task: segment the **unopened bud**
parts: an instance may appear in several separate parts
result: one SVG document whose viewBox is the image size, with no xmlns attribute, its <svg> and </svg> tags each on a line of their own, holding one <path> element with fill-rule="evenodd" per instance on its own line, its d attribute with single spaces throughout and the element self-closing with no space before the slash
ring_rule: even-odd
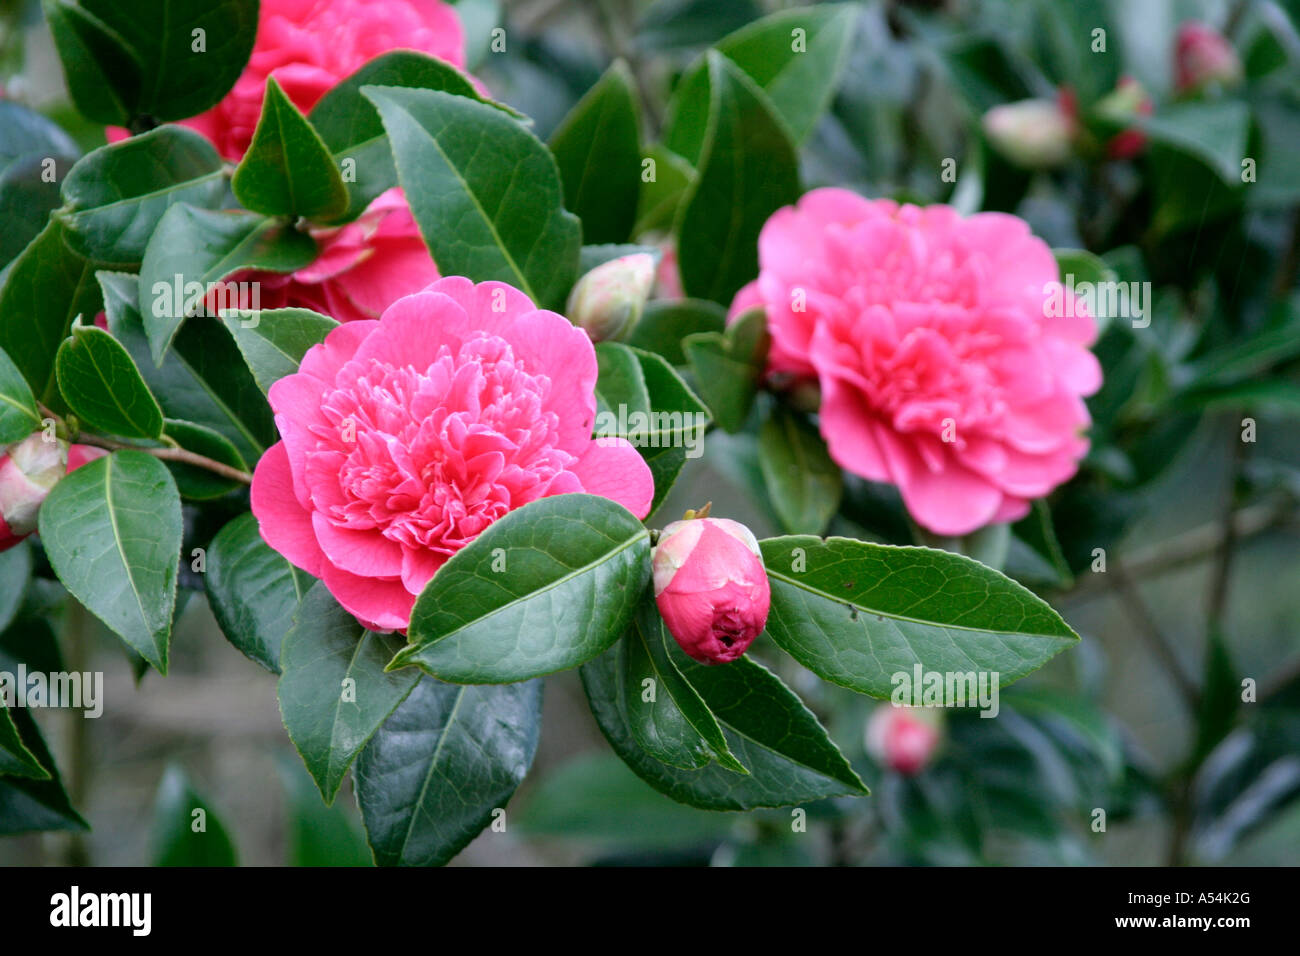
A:
<svg viewBox="0 0 1300 956">
<path fill-rule="evenodd" d="M 726 519 L 703 517 L 674 522 L 663 530 L 653 556 L 654 587 L 657 606 L 671 633 L 685 652 L 695 660 L 708 664 L 727 663 L 741 657 L 765 626 L 770 604 L 770 587 L 757 541 L 745 525 Z"/>
<path fill-rule="evenodd" d="M 908 776 L 919 774 L 930 762 L 940 742 L 942 715 L 934 709 L 899 706 L 889 703 L 879 705 L 869 718 L 865 730 L 865 746 L 868 753 L 879 765 Z"/>
<path fill-rule="evenodd" d="M 1013 164 L 1028 169 L 1047 169 L 1062 165 L 1071 154 L 1075 125 L 1071 116 L 1058 102 L 1047 99 L 1032 99 L 996 106 L 985 113 L 982 121 L 983 129 L 991 144 Z"/>
<path fill-rule="evenodd" d="M 43 432 L 37 432 L 8 447 L 0 457 L 0 549 L 7 548 L 36 530 L 39 508 L 50 491 L 67 470 L 68 444 L 61 440 L 46 441 Z"/>
<path fill-rule="evenodd" d="M 584 275 L 573 288 L 568 303 L 568 316 L 573 323 L 585 330 L 593 341 L 615 340 L 629 332 L 640 318 L 655 279 L 655 259 L 649 253 L 635 253 L 606 262 Z"/>
<path fill-rule="evenodd" d="M 1123 76 L 1119 81 L 1115 89 L 1098 103 L 1096 108 L 1098 115 L 1113 121 L 1122 123 L 1140 116 L 1150 116 L 1155 106 L 1144 88 L 1132 76 Z M 1146 135 L 1139 129 L 1131 128 L 1122 131 L 1111 138 L 1106 145 L 1107 155 L 1113 159 L 1131 159 L 1144 151 L 1147 141 Z"/>
<path fill-rule="evenodd" d="M 1218 31 L 1199 21 L 1190 21 L 1181 25 L 1177 34 L 1175 49 L 1175 86 L 1179 93 L 1193 93 L 1214 85 L 1229 87 L 1238 84 L 1243 76 L 1242 64 L 1234 48 Z"/>
</svg>

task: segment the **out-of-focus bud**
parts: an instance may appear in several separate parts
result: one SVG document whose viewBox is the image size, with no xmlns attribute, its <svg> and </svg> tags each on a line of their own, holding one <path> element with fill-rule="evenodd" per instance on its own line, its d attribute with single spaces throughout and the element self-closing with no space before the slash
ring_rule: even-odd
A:
<svg viewBox="0 0 1300 956">
<path fill-rule="evenodd" d="M 1193 93 L 1214 85 L 1230 87 L 1240 82 L 1243 76 L 1242 64 L 1234 48 L 1218 31 L 1200 21 L 1187 21 L 1178 28 L 1175 49 L 1175 85 L 1178 93 Z"/>
<path fill-rule="evenodd" d="M 941 740 L 942 712 L 932 708 L 907 707 L 886 703 L 878 706 L 868 720 L 865 730 L 865 746 L 868 753 L 878 764 L 907 776 L 919 774 L 930 762 Z"/>
<path fill-rule="evenodd" d="M 631 330 L 641 316 L 655 278 L 655 259 L 649 253 L 635 253 L 606 262 L 584 275 L 575 286 L 568 301 L 568 315 L 571 321 L 586 331 L 593 341 L 615 340 Z"/>
<path fill-rule="evenodd" d="M 37 432 L 10 446 L 0 456 L 0 551 L 5 550 L 36 530 L 39 508 L 51 489 L 66 472 L 68 465 L 68 444 L 60 439 L 46 440 L 44 432 Z"/>
<path fill-rule="evenodd" d="M 1075 123 L 1073 118 L 1060 102 L 1047 99 L 1030 99 L 994 107 L 984 114 L 982 123 L 985 134 L 994 147 L 1012 163 L 1025 169 L 1050 169 L 1061 165 L 1070 157 L 1075 133 Z"/>
<path fill-rule="evenodd" d="M 705 664 L 721 664 L 739 659 L 765 626 L 770 606 L 770 587 L 756 538 L 744 525 L 727 519 L 689 516 L 686 520 L 671 523 L 663 530 L 653 555 L 654 588 L 657 606 L 675 640 L 690 657 Z"/>
<path fill-rule="evenodd" d="M 1104 118 L 1118 122 L 1129 121 L 1136 117 L 1152 115 L 1154 103 L 1143 87 L 1132 76 L 1122 76 L 1113 91 L 1096 104 L 1097 113 Z M 1130 159 L 1141 153 L 1145 148 L 1147 141 L 1146 135 L 1138 128 L 1129 128 L 1115 135 L 1106 143 L 1107 155 L 1113 159 Z"/>
</svg>

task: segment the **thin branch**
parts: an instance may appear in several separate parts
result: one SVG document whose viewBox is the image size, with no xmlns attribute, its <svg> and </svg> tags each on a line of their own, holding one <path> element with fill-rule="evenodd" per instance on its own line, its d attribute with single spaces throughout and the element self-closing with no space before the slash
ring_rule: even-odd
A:
<svg viewBox="0 0 1300 956">
<path fill-rule="evenodd" d="M 142 452 L 164 461 L 170 461 L 203 469 L 231 480 L 247 485 L 252 484 L 252 474 L 226 464 L 181 448 L 165 447 L 161 448 L 145 447 L 127 444 L 99 436 L 87 435 L 83 433 L 77 436 L 77 443 L 113 450 L 130 450 Z"/>
<path fill-rule="evenodd" d="M 1172 644 L 1163 632 L 1130 576 L 1127 568 L 1112 560 L 1109 574 L 1114 577 L 1116 592 L 1121 604 L 1137 626 L 1137 630 L 1157 658 L 1161 661 L 1188 708 L 1194 712 L 1198 710 L 1200 701 L 1200 692 L 1175 652 Z"/>
</svg>

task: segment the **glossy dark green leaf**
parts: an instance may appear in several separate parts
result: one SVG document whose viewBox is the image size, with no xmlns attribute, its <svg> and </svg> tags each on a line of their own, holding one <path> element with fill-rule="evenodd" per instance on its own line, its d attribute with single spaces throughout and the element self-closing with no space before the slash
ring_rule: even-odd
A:
<svg viewBox="0 0 1300 956">
<path fill-rule="evenodd" d="M 242 471 L 248 471 L 248 465 L 230 440 L 207 426 L 171 419 L 164 419 L 164 437 L 184 449 Z M 223 496 L 241 485 L 237 480 L 225 477 L 205 468 L 180 462 L 166 461 L 167 466 L 183 499 L 195 501 L 211 500 Z"/>
<path fill-rule="evenodd" d="M 4 351 L 0 348 L 0 448 L 17 441 L 40 429 L 42 425 L 31 390 L 18 368 Z"/>
<path fill-rule="evenodd" d="M 410 645 L 394 657 L 391 667 L 414 665 L 443 680 L 471 684 L 520 681 L 574 667 L 606 650 L 628 626 L 650 574 L 648 531 L 629 511 L 607 498 L 584 494 L 566 494 L 541 499 L 503 516 L 440 568 L 414 604 L 409 631 Z"/>
<path fill-rule="evenodd" d="M 38 780 L 49 780 L 51 775 L 40 763 L 23 741 L 18 728 L 10 715 L 10 709 L 0 698 L 0 777 L 9 776 L 25 777 Z"/>
<path fill-rule="evenodd" d="M 212 610 L 223 633 L 240 652 L 273 673 L 280 674 L 281 640 L 289 631 L 300 602 L 315 580 L 296 568 L 262 541 L 255 518 L 247 512 L 228 523 L 214 538 L 207 552 L 205 586 Z"/>
<path fill-rule="evenodd" d="M 553 134 L 549 142 L 563 181 L 566 207 L 581 219 L 584 243 L 622 243 L 630 236 L 636 215 L 641 179 L 640 121 L 635 82 L 626 64 L 619 59 L 573 108 Z"/>
<path fill-rule="evenodd" d="M 790 805 L 832 796 L 865 794 L 867 790 L 813 714 L 775 675 L 748 657 L 721 666 L 705 667 L 673 651 L 673 660 L 716 718 L 733 753 L 751 773 L 742 775 L 715 764 L 698 770 L 682 770 L 660 762 L 640 748 L 630 730 L 620 644 L 580 669 L 582 680 L 596 721 L 618 755 L 646 782 L 677 801 L 710 810 L 742 810 Z"/>
<path fill-rule="evenodd" d="M 206 210 L 179 203 L 164 214 L 146 249 L 140 272 L 140 301 L 148 304 L 141 312 L 155 365 L 160 363 L 185 318 L 200 312 L 219 312 L 231 307 L 252 308 L 260 305 L 260 289 L 253 282 L 225 285 L 221 281 L 244 269 L 285 274 L 307 266 L 317 257 L 317 247 L 311 236 L 282 222 L 254 213 Z"/>
<path fill-rule="evenodd" d="M 277 761 L 277 769 L 285 792 L 287 821 L 288 865 L 298 867 L 358 867 L 373 866 L 372 857 L 361 830 L 354 820 L 355 810 L 350 814 L 344 804 L 325 806 L 313 782 L 299 762 L 287 758 Z"/>
<path fill-rule="evenodd" d="M 466 276 L 477 282 L 496 278 L 518 287 L 540 306 L 560 308 L 576 277 L 582 230 L 577 219 L 563 208 L 563 189 L 556 163 L 547 149 L 531 132 L 496 107 L 441 91 L 368 86 L 362 91 L 377 107 L 388 132 L 402 186 L 429 249 L 442 274 Z"/>
<path fill-rule="evenodd" d="M 284 636 L 278 694 L 283 723 L 326 803 L 331 804 L 350 766 L 372 736 L 418 682 L 421 674 L 414 670 L 386 672 L 385 665 L 405 643 L 401 635 L 369 633 L 337 603 L 323 583 L 316 583 L 300 601 L 291 630 Z"/>
<path fill-rule="evenodd" d="M 379 195 L 398 183 L 391 150 L 380 117 L 373 104 L 360 93 L 363 86 L 403 87 L 440 90 L 459 96 L 478 98 L 477 92 L 467 77 L 448 63 L 415 51 L 397 50 L 374 59 L 334 86 L 311 110 L 308 117 L 326 145 L 341 172 L 350 197 L 349 206 L 343 218 L 354 219 Z"/>
<path fill-rule="evenodd" d="M 536 751 L 541 717 L 541 681 L 531 681 L 500 686 L 458 686 L 424 678 L 379 730 L 358 759 L 355 774 L 357 798 L 374 858 L 380 866 L 438 866 L 447 863 L 500 814 L 530 767 Z"/>
<path fill-rule="evenodd" d="M 47 558 L 62 583 L 85 606 L 160 672 L 166 673 L 182 535 L 180 498 L 170 474 L 159 460 L 139 451 L 119 451 L 84 465 L 59 482 L 41 506 L 39 528 Z"/>
<path fill-rule="evenodd" d="M 669 231 L 675 219 L 681 200 L 694 177 L 694 170 L 690 163 L 663 145 L 656 143 L 646 148 L 642 163 L 642 178 L 633 235 L 640 236 L 652 231 Z M 646 160 L 653 161 L 651 166 L 646 166 Z"/>
<path fill-rule="evenodd" d="M 55 367 L 56 354 L 78 315 L 90 319 L 100 307 L 100 293 L 91 264 L 68 248 L 64 240 L 65 230 L 59 222 L 52 220 L 12 264 L 0 292 L 0 345 L 21 372 L 37 400 L 59 411 L 62 407 L 58 394 Z"/>
<path fill-rule="evenodd" d="M 27 587 L 31 577 L 32 565 L 32 556 L 27 544 L 21 542 L 0 553 L 0 634 L 7 629 L 19 611 Z"/>
<path fill-rule="evenodd" d="M 182 202 L 211 209 L 220 203 L 226 191 L 221 158 L 206 137 L 181 126 L 164 126 L 139 136 L 99 148 L 80 159 L 63 182 L 62 193 L 64 205 L 55 215 L 66 228 L 68 244 L 79 254 L 98 263 L 124 269 L 138 267 L 143 260 L 147 243 L 169 206 Z"/>
<path fill-rule="evenodd" d="M 719 426 L 729 432 L 737 432 L 743 427 L 753 405 L 765 367 L 770 340 L 763 311 L 754 308 L 739 316 L 723 333 L 709 332 L 689 335 L 682 342 L 682 349 L 691 367 L 696 385 Z"/>
<path fill-rule="evenodd" d="M 596 389 L 597 413 L 594 430 L 597 440 L 623 438 L 636 447 L 651 469 L 655 490 L 652 512 L 663 500 L 688 459 L 702 456 L 704 438 L 710 419 L 707 409 L 666 361 L 660 356 L 618 343 L 599 343 L 596 348 L 599 373 Z"/>
<path fill-rule="evenodd" d="M 793 534 L 821 534 L 839 506 L 843 485 L 840 469 L 831 458 L 825 441 L 817 430 L 803 417 L 783 405 L 776 405 L 759 430 L 759 462 L 772 506 L 784 531 Z"/>
<path fill-rule="evenodd" d="M 59 350 L 56 367 L 60 391 L 69 407 L 85 424 L 109 434 L 141 439 L 157 438 L 162 434 L 163 420 L 162 410 L 149 390 L 126 349 L 108 333 L 94 326 L 77 325 Z"/>
<path fill-rule="evenodd" d="M 642 749 L 662 763 L 693 771 L 714 762 L 740 774 L 749 772 L 731 752 L 715 717 L 672 660 L 667 645 L 672 640 L 651 596 L 648 592 L 622 642 L 623 689 L 626 696 L 625 707 L 632 737 Z"/>
<path fill-rule="evenodd" d="M 233 176 L 231 183 L 235 196 L 247 209 L 268 215 L 298 217 L 326 221 L 342 215 L 348 207 L 349 198 L 341 174 L 324 142 L 272 76 L 267 80 L 262 112 L 249 147 Z"/>
<path fill-rule="evenodd" d="M 966 557 L 934 549 L 881 545 L 844 538 L 791 536 L 765 540 L 761 545 L 773 595 L 766 633 L 795 659 L 826 680 L 874 697 L 889 698 L 895 689 L 893 675 L 903 673 L 911 680 L 917 665 L 926 673 L 997 673 L 1000 687 L 1013 683 L 1077 641 L 1077 636 L 1051 607 L 1021 585 Z"/>
<path fill-rule="evenodd" d="M 0 268 L 18 256 L 46 224 L 49 214 L 60 205 L 60 184 L 80 154 L 77 145 L 58 125 L 41 114 L 13 101 L 1 101 L 0 106 L 0 222 L 7 224 L 0 237 Z"/>
<path fill-rule="evenodd" d="M 43 0 L 74 101 L 85 116 L 98 122 L 124 125 L 134 117 L 169 120 L 191 117 L 214 105 L 231 89 L 250 57 L 258 24 L 258 0 L 60 0 Z"/>
<path fill-rule="evenodd" d="M 657 0 L 644 11 L 638 24 L 637 33 L 637 45 L 649 50 L 664 50 L 706 45 L 760 17 L 763 9 L 755 0 Z"/>
<path fill-rule="evenodd" d="M 776 111 L 791 131 L 796 144 L 806 139 L 827 107 L 839 81 L 854 34 L 858 9 L 855 4 L 820 5 L 783 10 L 748 25 L 720 41 L 716 48 L 743 69 L 767 95 Z"/>
<path fill-rule="evenodd" d="M 24 708 L 15 708 L 9 714 L 25 749 L 38 764 L 50 772 L 49 779 L 11 776 L 0 777 L 0 836 L 35 831 L 64 830 L 88 830 L 89 825 L 71 805 L 49 750 L 30 712 Z"/>
<path fill-rule="evenodd" d="M 580 249 L 579 264 L 579 273 L 584 275 L 597 267 L 620 257 L 637 254 L 651 255 L 657 265 L 662 257 L 662 251 L 658 246 L 629 243 L 602 243 L 604 244 L 585 245 Z"/>
<path fill-rule="evenodd" d="M 729 304 L 737 291 L 758 274 L 757 241 L 760 230 L 774 211 L 798 199 L 799 185 L 797 156 L 781 121 L 773 115 L 765 96 L 730 60 L 712 50 L 708 55 L 709 113 L 696 179 L 686 197 L 676 225 L 682 285 L 687 295 Z"/>
<path fill-rule="evenodd" d="M 203 796 L 198 793 L 183 770 L 172 763 L 164 772 L 154 804 L 151 838 L 151 865 L 161 867 L 224 867 L 237 865 L 237 854 L 228 830 Z"/>
<path fill-rule="evenodd" d="M 309 348 L 321 342 L 338 323 L 330 318 L 307 309 L 288 308 L 272 310 L 262 310 L 258 313 L 242 312 L 225 313 L 223 319 L 260 388 L 266 393 L 277 380 L 297 371 L 303 357 Z"/>
<path fill-rule="evenodd" d="M 716 303 L 703 300 L 682 299 L 669 301 L 654 301 L 648 304 L 640 320 L 627 339 L 628 345 L 658 354 L 675 367 L 688 364 L 682 342 L 687 336 L 712 332 L 721 334 L 725 328 L 726 310 Z"/>
<path fill-rule="evenodd" d="M 1152 141 L 1194 156 L 1213 170 L 1226 184 L 1241 184 L 1241 162 L 1245 154 L 1249 125 L 1249 111 L 1245 104 L 1233 99 L 1214 102 L 1185 102 L 1164 107 L 1152 116 L 1141 120 L 1140 125 Z"/>
<path fill-rule="evenodd" d="M 197 319 L 184 323 L 161 367 L 155 367 L 137 306 L 138 281 L 135 275 L 99 272 L 108 323 L 113 336 L 126 347 L 168 418 L 207 426 L 222 435 L 234 445 L 245 462 L 255 462 L 278 439 L 271 410 L 228 332 L 214 319 Z"/>
</svg>

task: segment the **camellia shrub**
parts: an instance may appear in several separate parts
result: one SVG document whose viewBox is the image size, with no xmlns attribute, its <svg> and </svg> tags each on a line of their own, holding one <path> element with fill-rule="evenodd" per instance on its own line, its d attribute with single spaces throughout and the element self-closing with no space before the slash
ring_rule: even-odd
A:
<svg viewBox="0 0 1300 956">
<path fill-rule="evenodd" d="M 1152 92 L 1131 73 L 1112 5 L 839 3 L 763 12 L 750 3 L 660 2 L 594 18 L 609 57 L 587 80 L 515 30 L 494 3 L 418 0 L 49 0 L 40 4 L 73 108 L 56 121 L 10 98 L 0 104 L 0 630 L 36 615 L 101 624 L 123 641 L 138 671 L 167 675 L 178 607 L 202 599 L 249 666 L 276 673 L 283 726 L 327 805 L 350 774 L 368 845 L 379 865 L 442 865 L 503 816 L 539 748 L 544 677 L 574 669 L 611 751 L 644 782 L 676 802 L 715 812 L 830 805 L 848 820 L 870 796 L 860 755 L 888 772 L 889 804 L 919 820 L 907 782 L 964 738 L 992 741 L 992 721 L 954 719 L 949 742 L 938 708 L 997 713 L 999 693 L 1080 641 L 1049 601 L 1119 538 L 1135 497 L 1208 409 L 1295 401 L 1295 378 L 1276 371 L 1299 350 L 1294 225 L 1295 29 L 1264 17 L 1232 25 L 1252 42 L 1245 60 L 1217 24 L 1195 23 L 1167 38 L 1178 72 Z M 0 711 L 0 833 L 85 827 L 37 725 L 11 694 Z M 893 702 L 871 716 L 848 755 L 824 726 L 838 694 Z M 1025 693 L 1017 721 L 1062 713 L 1109 741 L 1079 706 Z M 542 112 L 529 78 L 546 71 L 575 86 L 561 111 Z M 735 479 L 704 488 L 683 518 L 674 482 L 705 467 Z M 1221 709 L 1205 718 L 1198 762 L 1228 733 Z M 7 641 L 4 654 L 36 671 L 46 657 Z M 760 540 L 747 525 L 756 510 L 781 533 Z M 1039 18 L 996 36 L 1017 7 Z"/>
</svg>

